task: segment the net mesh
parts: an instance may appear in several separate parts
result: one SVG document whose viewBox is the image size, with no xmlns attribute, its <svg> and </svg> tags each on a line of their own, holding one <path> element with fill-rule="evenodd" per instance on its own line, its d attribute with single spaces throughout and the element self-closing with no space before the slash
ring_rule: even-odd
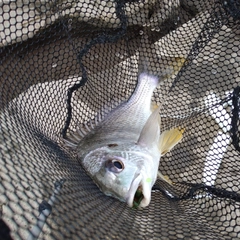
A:
<svg viewBox="0 0 240 240">
<path fill-rule="evenodd" d="M 240 5 L 238 0 L 200 1 L 171 0 L 151 1 L 127 1 L 59 0 L 49 1 L 18 0 L 0 2 L 0 106 L 1 110 L 0 149 L 0 226 L 2 239 L 187 239 L 240 239 L 239 187 L 240 171 L 239 119 L 240 108 Z M 150 205 L 142 210 L 131 209 L 126 204 L 103 194 L 84 171 L 72 152 L 62 146 L 61 138 L 77 127 L 88 123 L 99 115 L 103 118 L 111 110 L 130 97 L 136 87 L 138 74 L 146 67 L 142 65 L 143 59 L 147 66 L 147 70 L 153 74 L 161 75 L 163 80 L 151 99 L 155 104 L 163 103 L 161 129 L 163 130 L 178 126 L 185 128 L 183 140 L 172 151 L 161 158 L 159 169 L 175 183 L 171 187 L 158 179 L 154 186 Z"/>
</svg>

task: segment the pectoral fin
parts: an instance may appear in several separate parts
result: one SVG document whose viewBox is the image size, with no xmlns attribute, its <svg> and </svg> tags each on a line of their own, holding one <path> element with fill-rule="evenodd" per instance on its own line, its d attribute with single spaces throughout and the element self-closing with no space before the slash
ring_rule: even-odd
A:
<svg viewBox="0 0 240 240">
<path fill-rule="evenodd" d="M 160 106 L 156 108 L 149 117 L 142 130 L 139 138 L 137 144 L 151 148 L 152 145 L 158 141 L 159 136 L 160 132 L 160 128 L 159 124 L 160 120 L 160 116 L 159 113 L 161 106 Z"/>
<path fill-rule="evenodd" d="M 174 129 L 167 130 L 163 132 L 160 136 L 159 143 L 159 149 L 161 153 L 161 156 L 165 155 L 168 152 L 178 143 L 180 142 L 183 136 L 183 133 L 185 129 L 174 128 Z"/>
</svg>

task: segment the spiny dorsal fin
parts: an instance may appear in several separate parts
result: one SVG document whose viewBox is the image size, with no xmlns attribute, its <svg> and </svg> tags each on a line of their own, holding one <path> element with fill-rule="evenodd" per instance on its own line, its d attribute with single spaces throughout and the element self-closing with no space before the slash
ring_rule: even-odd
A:
<svg viewBox="0 0 240 240">
<path fill-rule="evenodd" d="M 149 117 L 142 130 L 139 138 L 137 144 L 151 148 L 152 144 L 153 144 L 158 140 L 160 132 L 160 127 L 159 123 L 160 121 L 160 117 L 159 113 L 161 106 L 159 106 L 159 107 L 155 109 Z"/>
<path fill-rule="evenodd" d="M 96 116 L 94 120 L 90 120 L 88 123 L 84 123 L 80 125 L 82 126 L 78 128 L 73 132 L 69 133 L 66 139 L 63 139 L 64 145 L 73 149 L 77 149 L 76 148 L 81 140 L 87 135 L 92 132 L 101 120 L 99 117 L 100 116 Z"/>
<path fill-rule="evenodd" d="M 160 136 L 159 143 L 159 149 L 161 153 L 161 156 L 165 155 L 168 152 L 177 144 L 180 142 L 183 136 L 183 131 L 184 133 L 185 129 L 176 128 L 172 128 L 174 129 L 167 130 L 163 132 Z"/>
</svg>

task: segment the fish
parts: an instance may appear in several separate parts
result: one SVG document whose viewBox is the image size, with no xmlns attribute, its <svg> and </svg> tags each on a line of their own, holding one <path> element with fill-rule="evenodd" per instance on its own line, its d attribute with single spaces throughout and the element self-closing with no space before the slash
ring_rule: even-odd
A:
<svg viewBox="0 0 240 240">
<path fill-rule="evenodd" d="M 141 72 L 138 77 L 138 83 L 133 93 L 129 99 L 121 104 L 109 113 L 103 120 L 91 125 L 92 127 L 79 128 L 64 139 L 65 146 L 76 152 L 77 158 L 80 162 L 87 173 L 99 188 L 105 195 L 113 197 L 123 202 L 126 202 L 129 207 L 134 207 L 143 208 L 149 206 L 151 199 L 151 190 L 158 176 L 168 182 L 169 182 L 158 170 L 161 157 L 172 149 L 182 138 L 182 131 L 176 128 L 165 131 L 160 135 L 160 114 L 161 105 L 153 108 L 151 99 L 154 91 L 159 85 L 159 77 L 145 72 Z"/>
</svg>

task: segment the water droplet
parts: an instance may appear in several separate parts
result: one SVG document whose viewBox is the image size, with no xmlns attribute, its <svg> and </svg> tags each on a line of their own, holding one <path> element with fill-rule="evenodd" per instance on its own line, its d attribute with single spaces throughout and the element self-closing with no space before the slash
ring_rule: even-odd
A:
<svg viewBox="0 0 240 240">
<path fill-rule="evenodd" d="M 52 66 L 52 68 L 56 68 L 57 67 L 57 63 L 53 63 Z"/>
<path fill-rule="evenodd" d="M 139 33 L 141 35 L 145 34 L 144 33 L 144 31 L 140 30 Z"/>
</svg>

